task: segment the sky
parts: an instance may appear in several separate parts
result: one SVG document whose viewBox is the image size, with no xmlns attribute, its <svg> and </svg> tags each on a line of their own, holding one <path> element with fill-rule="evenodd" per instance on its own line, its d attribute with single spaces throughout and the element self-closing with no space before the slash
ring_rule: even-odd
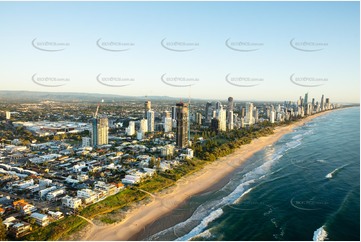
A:
<svg viewBox="0 0 361 242">
<path fill-rule="evenodd" d="M 333 102 L 359 102 L 360 94 L 360 2 L 0 2 L 0 89 L 54 92 L 80 92 L 114 94 L 136 96 L 163 96 L 211 99 L 225 99 L 231 95 L 235 100 L 264 101 L 293 101 L 308 92 L 310 98 L 320 99 L 322 94 Z"/>
</svg>

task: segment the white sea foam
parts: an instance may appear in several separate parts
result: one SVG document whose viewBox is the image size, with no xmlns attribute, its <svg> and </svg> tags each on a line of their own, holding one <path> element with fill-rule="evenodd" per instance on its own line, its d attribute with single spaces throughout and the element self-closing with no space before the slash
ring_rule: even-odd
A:
<svg viewBox="0 0 361 242">
<path fill-rule="evenodd" d="M 233 204 L 237 204 L 241 201 L 243 197 L 254 189 L 254 187 L 253 187 L 251 188 L 250 188 L 246 191 L 237 199 L 233 202 Z"/>
<path fill-rule="evenodd" d="M 328 236 L 326 229 L 325 231 L 325 226 L 323 226 L 319 228 L 314 232 L 313 239 L 313 241 L 323 241 L 327 239 L 327 234 Z"/>
<path fill-rule="evenodd" d="M 220 208 L 211 213 L 211 214 L 203 219 L 200 224 L 193 229 L 187 234 L 177 239 L 177 241 L 180 241 L 189 240 L 195 237 L 201 233 L 208 225 L 210 223 L 221 216 L 223 214 L 223 210 Z"/>
<path fill-rule="evenodd" d="M 298 139 L 302 137 L 302 134 L 298 134 L 292 137 L 293 140 Z"/>
<path fill-rule="evenodd" d="M 333 176 L 333 172 L 329 173 L 324 177 L 331 179 Z"/>
<path fill-rule="evenodd" d="M 287 148 L 286 150 L 292 149 L 297 147 L 302 144 L 301 140 L 303 139 L 299 139 L 297 140 L 296 140 L 286 143 Z"/>
<path fill-rule="evenodd" d="M 349 165 L 350 164 L 345 164 L 347 165 L 344 165 L 333 170 L 332 172 L 328 173 L 325 177 L 330 179 L 333 178 L 334 175 L 339 171 L 345 167 Z"/>
</svg>

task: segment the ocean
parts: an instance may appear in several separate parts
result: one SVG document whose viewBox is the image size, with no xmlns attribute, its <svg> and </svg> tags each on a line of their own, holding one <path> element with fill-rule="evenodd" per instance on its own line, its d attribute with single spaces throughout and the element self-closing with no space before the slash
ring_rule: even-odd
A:
<svg viewBox="0 0 361 242">
<path fill-rule="evenodd" d="M 308 240 L 360 240 L 360 115 L 359 106 L 335 111 L 316 118 L 283 137 L 275 143 L 266 147 L 254 155 L 218 186 L 192 197 L 168 215 L 152 223 L 137 237 L 146 240 Z"/>
</svg>

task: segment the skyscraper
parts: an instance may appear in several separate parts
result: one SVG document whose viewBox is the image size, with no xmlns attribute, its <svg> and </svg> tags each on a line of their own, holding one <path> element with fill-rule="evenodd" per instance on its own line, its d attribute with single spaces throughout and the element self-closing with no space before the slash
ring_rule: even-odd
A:
<svg viewBox="0 0 361 242">
<path fill-rule="evenodd" d="M 233 109 L 234 105 L 233 101 L 233 97 L 229 97 L 228 99 L 227 112 L 227 126 L 228 130 L 232 130 L 233 128 Z"/>
<path fill-rule="evenodd" d="M 164 111 L 163 114 L 163 118 L 170 118 L 171 117 L 171 113 L 168 111 Z"/>
<path fill-rule="evenodd" d="M 325 107 L 324 100 L 324 95 L 322 95 L 321 100 L 320 108 L 322 112 L 323 110 L 324 112 Z"/>
<path fill-rule="evenodd" d="M 233 97 L 229 97 L 228 100 L 227 112 L 228 111 L 233 111 L 234 104 L 233 101 Z"/>
<path fill-rule="evenodd" d="M 218 133 L 219 129 L 219 120 L 216 118 L 212 118 L 211 120 L 211 124 L 210 126 L 211 130 L 217 133 Z"/>
<path fill-rule="evenodd" d="M 217 101 L 216 104 L 215 108 L 217 109 L 215 110 L 219 110 L 220 109 L 222 105 L 220 101 Z"/>
<path fill-rule="evenodd" d="M 171 118 L 174 120 L 176 120 L 176 108 L 174 105 L 171 110 Z"/>
<path fill-rule="evenodd" d="M 325 108 L 326 110 L 330 109 L 330 103 L 329 98 L 326 98 L 325 104 Z"/>
<path fill-rule="evenodd" d="M 130 125 L 126 128 L 126 132 L 128 136 L 131 136 L 135 134 L 135 123 L 134 121 L 130 121 L 129 124 Z"/>
<path fill-rule="evenodd" d="M 11 118 L 11 113 L 8 111 L 6 111 L 6 120 L 10 120 Z"/>
<path fill-rule="evenodd" d="M 275 119 L 275 111 L 271 111 L 270 116 L 270 122 L 273 123 L 274 123 Z"/>
<path fill-rule="evenodd" d="M 150 109 L 151 111 L 151 101 L 147 100 L 149 101 L 145 101 L 144 108 L 145 106 L 145 113 L 144 117 L 147 118 L 147 113 Z"/>
<path fill-rule="evenodd" d="M 164 127 L 163 125 L 164 129 L 164 132 L 171 132 L 172 130 L 172 118 L 168 117 L 167 116 L 164 120 Z"/>
<path fill-rule="evenodd" d="M 97 147 L 96 146 L 108 144 L 108 118 L 104 116 L 100 117 L 97 117 L 93 118 L 92 123 L 92 143 L 93 147 Z"/>
<path fill-rule="evenodd" d="M 147 119 L 143 119 L 139 121 L 141 122 L 140 123 L 139 132 L 140 132 L 144 134 L 144 133 L 148 132 L 148 123 Z"/>
<path fill-rule="evenodd" d="M 196 116 L 196 124 L 201 125 L 202 123 L 202 117 L 201 113 L 198 113 L 197 111 Z"/>
<path fill-rule="evenodd" d="M 253 103 L 249 102 L 246 105 L 246 110 L 245 123 L 249 125 L 253 125 L 254 124 L 253 111 Z"/>
<path fill-rule="evenodd" d="M 212 109 L 212 104 L 211 102 L 207 102 L 206 104 L 205 113 L 205 118 L 208 123 L 210 121 L 212 117 L 212 111 L 211 107 Z"/>
<path fill-rule="evenodd" d="M 307 107 L 308 101 L 308 93 L 305 93 L 304 102 L 303 103 L 305 107 Z"/>
<path fill-rule="evenodd" d="M 189 112 L 188 111 L 188 104 L 180 102 L 176 104 L 176 119 L 177 123 L 176 130 L 176 144 L 178 148 L 183 148 L 187 147 L 188 143 L 188 121 L 189 123 L 188 116 Z"/>
<path fill-rule="evenodd" d="M 245 116 L 245 107 L 241 107 L 241 118 L 244 118 Z"/>
<path fill-rule="evenodd" d="M 234 126 L 234 119 L 233 115 L 234 117 L 233 111 L 228 111 L 228 125 L 227 123 L 228 130 L 233 130 Z"/>
<path fill-rule="evenodd" d="M 147 120 L 148 128 L 148 132 L 154 132 L 154 122 L 155 116 L 154 111 L 150 110 L 148 111 L 147 112 Z"/>
<path fill-rule="evenodd" d="M 258 111 L 257 107 L 254 107 L 253 112 L 253 116 L 256 124 L 257 122 L 258 124 Z"/>
<path fill-rule="evenodd" d="M 216 117 L 219 121 L 219 131 L 226 131 L 227 127 L 227 119 L 226 110 L 224 110 L 222 106 L 216 111 Z"/>
</svg>

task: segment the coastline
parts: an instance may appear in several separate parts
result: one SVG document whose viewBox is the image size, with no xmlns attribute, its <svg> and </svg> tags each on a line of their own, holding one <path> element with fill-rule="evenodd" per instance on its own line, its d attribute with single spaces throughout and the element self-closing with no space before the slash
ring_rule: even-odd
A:
<svg viewBox="0 0 361 242">
<path fill-rule="evenodd" d="M 98 241 L 107 240 L 122 240 L 137 239 L 142 231 L 150 224 L 168 214 L 184 202 L 191 196 L 201 193 L 213 187 L 226 178 L 242 166 L 251 156 L 265 147 L 274 143 L 286 134 L 292 132 L 294 128 L 301 126 L 315 118 L 335 110 L 330 110 L 312 115 L 292 124 L 285 126 L 275 127 L 274 134 L 253 140 L 250 144 L 244 145 L 231 154 L 221 158 L 207 165 L 199 171 L 181 178 L 174 186 L 158 193 L 157 195 L 152 195 L 153 201 L 145 205 L 138 206 L 127 214 L 124 220 L 116 224 L 100 226 L 92 225 L 87 231 L 82 233 L 81 240 L 94 240 Z"/>
</svg>

